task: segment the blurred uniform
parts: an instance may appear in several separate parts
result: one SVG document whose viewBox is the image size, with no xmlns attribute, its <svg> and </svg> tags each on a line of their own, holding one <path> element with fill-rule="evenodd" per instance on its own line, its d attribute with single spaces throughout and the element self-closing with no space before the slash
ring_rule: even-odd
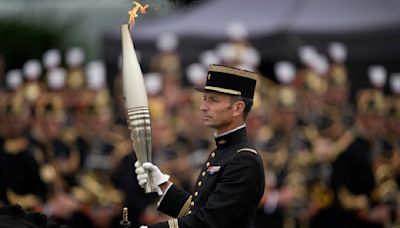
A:
<svg viewBox="0 0 400 228">
<path fill-rule="evenodd" d="M 313 174 L 314 178 L 310 190 L 310 206 L 313 210 L 313 214 L 310 221 L 310 227 L 336 227 L 334 221 L 335 218 L 333 209 L 334 195 L 331 185 L 332 168 L 332 164 L 341 153 L 343 153 L 354 139 L 353 129 L 346 126 L 343 120 L 342 112 L 335 107 L 329 106 L 325 106 L 323 113 L 318 118 L 316 125 L 319 134 L 312 141 L 312 153 L 314 158 L 313 169 Z"/>
<path fill-rule="evenodd" d="M 273 227 L 290 227 L 295 225 L 297 217 L 306 209 L 307 203 L 307 176 L 305 176 L 304 168 L 307 168 L 310 156 L 310 143 L 303 131 L 298 125 L 298 117 L 296 97 L 296 93 L 293 87 L 289 86 L 278 86 L 275 91 L 274 106 L 271 118 L 272 127 L 269 135 L 264 144 L 260 147 L 266 170 L 266 187 L 262 203 L 256 218 L 256 227 L 263 227 L 269 225 Z"/>
<path fill-rule="evenodd" d="M 52 191 L 62 191 L 60 192 L 68 191 L 71 186 L 76 185 L 76 179 L 75 175 L 79 172 L 80 157 L 76 142 L 76 134 L 74 130 L 65 126 L 67 115 L 61 94 L 49 91 L 41 96 L 38 100 L 35 110 L 35 123 L 31 133 L 35 149 L 34 151 L 34 155 L 41 167 L 42 178 L 52 185 Z"/>
<path fill-rule="evenodd" d="M 356 128 L 354 140 L 350 144 L 337 158 L 333 163 L 332 186 L 335 191 L 336 196 L 335 213 L 336 218 L 335 221 L 337 227 L 383 227 L 388 215 L 388 210 L 373 197 L 373 193 L 377 185 L 374 173 L 376 171 L 374 165 L 377 158 L 382 154 L 384 150 L 382 138 L 383 132 L 383 121 L 384 101 L 382 93 L 376 90 L 360 90 L 357 97 L 357 105 Z"/>
<path fill-rule="evenodd" d="M 32 143 L 27 133 L 28 122 L 30 119 L 30 113 L 28 104 L 21 92 L 7 94 L 3 96 L 0 107 L 1 129 L 2 135 L 0 142 L 1 173 L 4 175 L 1 181 L 5 191 L 2 195 L 6 197 L 3 201 L 9 204 L 13 204 L 17 203 L 26 208 L 31 208 L 39 209 L 46 200 L 48 188 L 40 175 L 40 168 L 35 159 Z"/>
<path fill-rule="evenodd" d="M 83 91 L 86 84 L 84 68 L 85 55 L 83 50 L 78 47 L 72 47 L 67 50 L 65 58 L 67 66 L 66 87 L 66 100 L 65 100 L 67 108 L 73 111 L 77 109 L 80 103 L 81 96 Z"/>
<path fill-rule="evenodd" d="M 221 64 L 240 68 L 240 66 L 244 64 L 243 60 L 245 60 L 245 56 L 250 53 L 249 50 L 254 53 L 255 49 L 251 45 L 247 39 L 248 37 L 248 33 L 247 29 L 243 23 L 239 22 L 232 22 L 227 25 L 227 30 L 226 30 L 228 41 L 223 43 L 219 44 L 216 49 L 217 53 L 221 60 Z M 245 69 L 248 70 L 256 70 L 254 69 Z"/>
<path fill-rule="evenodd" d="M 150 72 L 156 72 L 161 74 L 166 77 L 170 78 L 171 77 L 181 79 L 182 75 L 181 62 L 180 57 L 177 51 L 176 51 L 178 43 L 178 38 L 173 34 L 169 33 L 165 33 L 160 35 L 157 39 L 156 45 L 159 52 L 152 58 L 150 65 Z"/>
<path fill-rule="evenodd" d="M 384 153 L 378 159 L 376 167 L 375 176 L 378 186 L 376 193 L 378 200 L 390 206 L 391 215 L 389 225 L 395 226 L 400 224 L 400 212 L 399 208 L 400 198 L 398 197 L 400 193 L 400 138 L 400 75 L 396 74 L 393 74 L 390 79 L 390 84 L 393 94 L 394 95 L 386 97 L 385 102 L 385 125 L 386 129 L 385 136 L 385 141 L 386 145 Z"/>
<path fill-rule="evenodd" d="M 80 106 L 78 112 L 76 125 L 78 132 L 77 143 L 81 159 L 80 168 L 81 171 L 78 177 L 78 185 L 72 189 L 72 193 L 78 200 L 81 204 L 81 210 L 84 216 L 89 220 L 82 219 L 78 225 L 90 227 L 109 227 L 114 225 L 118 220 L 124 199 L 124 196 L 120 190 L 116 189 L 111 180 L 112 173 L 124 156 L 129 152 L 129 148 L 124 144 L 129 136 L 123 134 L 125 129 L 113 124 L 113 118 L 111 106 L 111 99 L 104 82 L 105 78 L 105 73 L 104 66 L 101 61 L 95 61 L 88 64 L 86 71 L 88 86 L 84 93 L 80 98 Z"/>
<path fill-rule="evenodd" d="M 24 85 L 24 94 L 25 98 L 29 103 L 32 107 L 31 106 L 32 110 L 36 104 L 37 99 L 38 99 L 44 90 L 42 83 L 40 81 L 41 76 L 42 72 L 42 68 L 40 63 L 38 60 L 32 59 L 26 62 L 23 66 L 23 72 L 24 76 L 26 79 L 26 81 Z"/>
<path fill-rule="evenodd" d="M 61 228 L 66 227 L 59 224 L 54 221 L 48 219 L 42 214 L 29 211 L 26 211 L 18 205 L 14 205 L 12 206 L 6 206 L 0 208 L 0 223 L 2 228 Z"/>
<path fill-rule="evenodd" d="M 156 44 L 159 52 L 152 58 L 150 65 L 150 73 L 158 73 L 161 75 L 162 83 L 162 92 L 163 102 L 167 108 L 167 112 L 173 115 L 175 115 L 180 106 L 182 106 L 182 98 L 184 98 L 183 87 L 183 79 L 181 61 L 179 54 L 177 51 L 178 39 L 174 34 L 170 33 L 161 34 L 158 38 Z"/>
<path fill-rule="evenodd" d="M 347 68 L 344 62 L 347 56 L 346 49 L 343 44 L 335 42 L 335 43 L 330 44 L 329 49 L 330 56 L 333 62 L 330 66 L 327 78 L 327 89 L 325 93 L 325 100 L 327 104 L 335 107 L 342 112 L 341 113 L 342 119 L 346 127 L 351 127 L 354 121 L 353 119 L 354 111 L 352 106 L 349 102 L 350 85 L 349 85 Z"/>
</svg>

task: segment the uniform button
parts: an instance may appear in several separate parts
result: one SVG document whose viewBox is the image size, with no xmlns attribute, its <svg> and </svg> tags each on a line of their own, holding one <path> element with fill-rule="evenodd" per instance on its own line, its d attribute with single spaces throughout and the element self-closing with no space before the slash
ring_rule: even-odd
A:
<svg viewBox="0 0 400 228">
<path fill-rule="evenodd" d="M 193 201 L 190 203 L 191 207 L 194 207 L 194 202 Z"/>
<path fill-rule="evenodd" d="M 197 197 L 199 193 L 196 191 L 194 194 L 195 197 Z"/>
<path fill-rule="evenodd" d="M 200 175 L 205 176 L 206 174 L 206 172 L 202 172 L 202 174 Z"/>
<path fill-rule="evenodd" d="M 197 185 L 200 187 L 202 184 L 202 182 L 200 181 L 198 181 Z"/>
<path fill-rule="evenodd" d="M 216 155 L 215 152 L 212 152 L 211 155 L 212 158 L 215 158 Z"/>
<path fill-rule="evenodd" d="M 189 211 L 188 214 L 191 214 L 192 212 L 193 211 Z"/>
<path fill-rule="evenodd" d="M 210 166 L 210 162 L 207 162 L 206 165 L 208 168 Z"/>
</svg>

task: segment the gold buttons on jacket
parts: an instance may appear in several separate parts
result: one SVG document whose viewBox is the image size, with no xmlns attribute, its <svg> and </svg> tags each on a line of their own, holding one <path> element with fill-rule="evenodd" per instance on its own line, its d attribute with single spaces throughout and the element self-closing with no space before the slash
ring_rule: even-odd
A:
<svg viewBox="0 0 400 228">
<path fill-rule="evenodd" d="M 190 203 L 191 207 L 194 207 L 194 202 L 193 201 Z"/>
<path fill-rule="evenodd" d="M 200 187 L 202 184 L 202 182 L 200 181 L 198 181 L 197 185 Z"/>
<path fill-rule="evenodd" d="M 209 167 L 210 166 L 210 162 L 207 162 L 206 165 L 206 167 Z"/>
<path fill-rule="evenodd" d="M 196 191 L 194 194 L 195 197 L 197 197 L 199 193 Z"/>
<path fill-rule="evenodd" d="M 215 152 L 212 152 L 211 155 L 212 158 L 215 158 L 216 155 Z"/>
<path fill-rule="evenodd" d="M 219 140 L 218 143 L 219 144 L 221 145 L 226 143 L 226 141 L 224 140 Z"/>
<path fill-rule="evenodd" d="M 189 210 L 188 214 L 191 214 L 193 212 Z"/>
<path fill-rule="evenodd" d="M 206 174 L 206 172 L 202 172 L 201 176 L 202 174 L 203 178 Z"/>
</svg>

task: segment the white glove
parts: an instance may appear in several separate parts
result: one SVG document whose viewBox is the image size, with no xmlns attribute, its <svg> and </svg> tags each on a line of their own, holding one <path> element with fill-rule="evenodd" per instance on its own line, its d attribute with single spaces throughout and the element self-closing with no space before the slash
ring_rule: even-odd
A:
<svg viewBox="0 0 400 228">
<path fill-rule="evenodd" d="M 136 161 L 134 165 L 136 169 L 135 170 L 136 175 L 137 173 L 137 177 L 139 185 L 143 188 L 149 180 L 149 177 L 146 171 L 148 171 L 149 172 L 152 179 L 152 182 L 157 190 L 159 195 L 163 194 L 159 186 L 160 185 L 168 181 L 170 177 L 171 176 L 162 173 L 158 167 L 153 164 L 149 162 L 145 162 L 142 166 L 140 166 L 140 162 Z"/>
</svg>

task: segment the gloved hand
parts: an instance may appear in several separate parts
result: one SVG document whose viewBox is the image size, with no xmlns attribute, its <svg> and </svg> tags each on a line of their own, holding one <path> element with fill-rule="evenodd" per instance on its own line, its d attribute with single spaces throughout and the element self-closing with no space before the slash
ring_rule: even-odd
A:
<svg viewBox="0 0 400 228">
<path fill-rule="evenodd" d="M 139 185 L 143 188 L 149 180 L 149 176 L 146 171 L 150 174 L 150 178 L 152 178 L 152 182 L 157 190 L 158 194 L 161 195 L 163 194 L 159 186 L 160 185 L 168 181 L 170 177 L 171 176 L 162 173 L 158 167 L 153 164 L 149 162 L 145 162 L 142 166 L 140 166 L 140 162 L 136 161 L 134 165 L 136 169 L 135 170 L 136 175 L 137 173 L 137 177 Z"/>
</svg>

